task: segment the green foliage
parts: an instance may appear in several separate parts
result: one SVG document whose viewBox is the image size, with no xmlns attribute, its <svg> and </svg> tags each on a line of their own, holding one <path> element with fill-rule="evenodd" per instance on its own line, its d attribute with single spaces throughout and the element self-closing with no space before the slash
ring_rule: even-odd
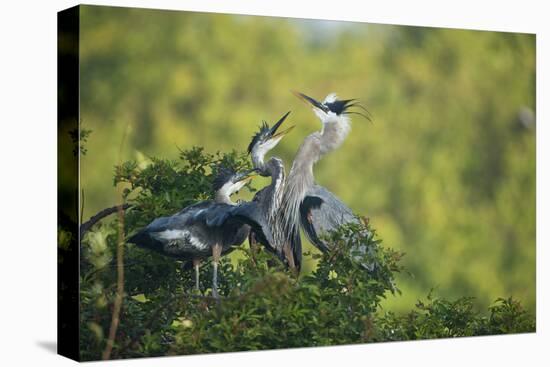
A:
<svg viewBox="0 0 550 367">
<path fill-rule="evenodd" d="M 499 298 L 489 308 L 489 317 L 476 311 L 471 297 L 463 297 L 453 301 L 437 298 L 429 294 L 427 303 L 420 301 L 416 304 L 416 309 L 404 315 L 397 315 L 392 312 L 386 313 L 377 320 L 372 341 L 396 341 L 486 335 L 534 332 L 536 328 L 533 316 L 523 309 L 519 302 L 511 298 L 505 299 Z"/>
<path fill-rule="evenodd" d="M 125 219 L 127 233 L 141 228 L 158 216 L 170 215 L 195 202 L 212 198 L 212 182 L 216 169 L 220 164 L 238 169 L 247 169 L 250 164 L 245 154 L 235 152 L 210 154 L 203 152 L 202 148 L 195 147 L 181 152 L 178 160 L 169 160 L 153 158 L 146 164 L 139 164 L 134 161 L 125 162 L 115 168 L 114 181 L 115 185 L 125 185 L 124 197 L 133 207 L 126 212 Z M 116 286 L 116 267 L 114 262 L 117 240 L 117 221 L 105 221 L 96 226 L 95 230 L 88 232 L 82 240 L 80 273 L 81 297 L 81 317 L 83 328 L 81 343 L 84 359 L 99 358 L 101 348 L 103 348 L 111 317 L 109 305 L 113 302 Z M 126 277 L 125 282 L 125 289 L 128 295 L 146 295 L 147 302 L 140 302 L 131 297 L 126 299 L 123 314 L 133 323 L 128 331 L 129 335 L 141 334 L 140 323 L 154 311 L 154 306 L 170 298 L 173 293 L 192 288 L 193 281 L 188 273 L 182 274 L 181 266 L 173 260 L 137 247 L 127 243 L 128 248 L 125 258 Z M 120 329 L 123 334 L 127 324 L 123 322 Z M 209 279 L 205 272 L 203 279 Z"/>
<path fill-rule="evenodd" d="M 70 130 L 69 133 L 71 140 L 74 146 L 73 153 L 76 157 L 79 153 L 84 156 L 87 152 L 86 144 L 89 137 L 93 130 L 81 128 L 80 129 Z"/>
<path fill-rule="evenodd" d="M 367 341 L 374 315 L 381 298 L 385 297 L 387 292 L 393 292 L 394 272 L 398 271 L 400 254 L 383 248 L 366 226 L 349 226 L 334 234 L 335 250 L 329 253 L 314 256 L 319 258 L 319 266 L 315 271 L 296 280 L 291 273 L 267 265 L 271 257 L 262 251 L 252 255 L 248 254 L 233 267 L 224 268 L 224 274 L 230 274 L 226 280 L 225 296 L 219 304 L 213 302 L 205 309 L 204 300 L 199 299 L 187 303 L 180 317 L 191 322 L 187 325 L 180 325 L 177 329 L 171 351 L 175 353 L 200 353 L 204 352 L 267 349 L 357 343 Z M 357 242 L 369 249 L 361 257 L 351 251 Z M 359 263 L 369 263 L 373 265 L 372 271 L 365 270 Z"/>
<path fill-rule="evenodd" d="M 344 226 L 327 237 L 334 249 L 328 253 L 306 253 L 305 258 L 318 264 L 315 269 L 298 277 L 262 248 L 254 250 L 244 246 L 236 250 L 237 256 L 231 261 L 227 256 L 222 259 L 219 270 L 220 301 L 211 297 L 211 265 L 207 262 L 200 269 L 200 294 L 194 291 L 194 273 L 183 269 L 176 260 L 128 244 L 125 253 L 125 295 L 112 358 L 148 357 L 165 355 L 330 345 L 400 340 L 526 332 L 535 331 L 534 318 L 513 299 L 500 299 L 490 309 L 489 316 L 476 311 L 471 298 L 464 298 L 453 301 L 428 297 L 428 303 L 419 302 L 416 309 L 408 314 L 382 313 L 381 302 L 387 297 L 399 292 L 396 286 L 396 277 L 403 269 L 400 263 L 403 254 L 383 246 L 374 229 L 365 221 Z M 136 162 L 126 162 L 115 169 L 115 183 L 127 185 L 126 199 L 133 205 L 125 217 L 126 231 L 132 233 L 156 216 L 170 214 L 195 201 L 211 197 L 210 184 L 214 167 L 221 162 L 241 168 L 247 166 L 246 156 L 236 153 L 207 154 L 200 147 L 181 151 L 179 161 L 170 161 L 152 158 L 150 164 L 140 168 Z M 87 233 L 82 242 L 80 283 L 81 355 L 83 360 L 99 359 L 105 347 L 116 289 L 115 257 L 118 225 L 115 221 L 106 221 Z"/>
<path fill-rule="evenodd" d="M 252 167 L 246 154 L 236 152 L 224 153 L 217 152 L 213 154 L 204 152 L 203 147 L 193 147 L 189 149 L 180 151 L 179 160 L 170 160 L 154 158 L 150 158 L 150 163 L 141 168 L 137 161 L 128 161 L 115 168 L 114 184 L 126 184 L 123 194 L 124 198 L 131 201 L 140 212 L 128 211 L 128 219 L 130 226 L 143 225 L 157 217 L 173 213 L 198 201 L 213 199 L 212 182 L 216 174 L 216 170 L 220 165 L 232 167 L 236 170 L 244 170 Z"/>
</svg>

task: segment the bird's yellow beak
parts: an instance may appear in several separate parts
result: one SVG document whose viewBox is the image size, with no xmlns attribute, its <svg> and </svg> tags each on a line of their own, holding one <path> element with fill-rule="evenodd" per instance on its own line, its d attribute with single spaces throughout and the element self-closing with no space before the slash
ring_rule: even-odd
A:
<svg viewBox="0 0 550 367">
<path fill-rule="evenodd" d="M 255 175 L 250 175 L 246 177 L 239 181 L 240 182 L 244 183 L 245 184 L 249 183 L 253 178 L 257 176 L 257 174 L 253 174 Z"/>
</svg>

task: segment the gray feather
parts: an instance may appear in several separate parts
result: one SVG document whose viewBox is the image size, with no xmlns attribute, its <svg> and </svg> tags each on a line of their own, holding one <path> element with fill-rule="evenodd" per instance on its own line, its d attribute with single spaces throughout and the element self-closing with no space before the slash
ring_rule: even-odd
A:
<svg viewBox="0 0 550 367">
<path fill-rule="evenodd" d="M 333 194 L 325 188 L 315 184 L 308 192 L 300 207 L 300 223 L 308 239 L 319 249 L 324 252 L 328 250 L 328 244 L 320 238 L 329 232 L 337 229 L 344 224 L 351 223 L 359 223 L 358 219 L 348 207 Z"/>
<path fill-rule="evenodd" d="M 141 231 L 127 241 L 142 247 L 148 248 L 162 254 L 184 260 L 189 260 L 195 258 L 202 258 L 210 256 L 212 247 L 218 243 L 222 244 L 222 252 L 227 253 L 234 247 L 244 242 L 249 231 L 249 226 L 244 222 L 235 220 L 231 217 L 230 213 L 234 206 L 229 204 L 215 203 L 206 201 L 187 207 L 173 216 L 157 218 Z"/>
</svg>

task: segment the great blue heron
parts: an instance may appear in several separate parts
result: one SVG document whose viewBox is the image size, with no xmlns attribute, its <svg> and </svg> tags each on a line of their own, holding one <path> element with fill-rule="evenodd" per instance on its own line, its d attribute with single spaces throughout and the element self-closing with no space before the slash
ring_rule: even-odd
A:
<svg viewBox="0 0 550 367">
<path fill-rule="evenodd" d="M 256 193 L 252 201 L 248 206 L 256 205 L 260 214 L 264 217 L 266 222 L 271 230 L 273 238 L 273 243 L 269 243 L 262 239 L 262 234 L 253 229 L 250 233 L 249 238 L 249 243 L 253 249 L 258 239 L 269 251 L 276 254 L 281 260 L 285 261 L 282 244 L 285 236 L 280 231 L 281 227 L 278 223 L 282 214 L 279 211 L 285 184 L 285 170 L 283 162 L 279 157 L 272 157 L 267 161 L 263 160 L 268 151 L 274 148 L 286 134 L 292 130 L 294 126 L 278 133 L 276 132 L 291 112 L 289 111 L 283 116 L 270 128 L 268 124 L 264 122 L 257 133 L 253 137 L 248 147 L 248 152 L 251 156 L 254 167 L 259 174 L 264 177 L 271 177 L 271 183 Z M 234 210 L 239 212 L 245 210 L 245 206 Z"/>
<path fill-rule="evenodd" d="M 212 293 L 214 297 L 218 297 L 217 284 L 217 268 L 221 256 L 231 251 L 245 240 L 250 230 L 249 225 L 234 217 L 230 212 L 238 205 L 231 201 L 230 196 L 239 190 L 252 179 L 251 171 L 237 173 L 232 168 L 220 167 L 213 182 L 215 197 L 213 201 L 204 201 L 190 206 L 171 216 L 157 218 L 145 228 L 130 238 L 128 241 L 137 245 L 180 260 L 192 261 L 195 269 L 195 288 L 199 290 L 199 272 L 200 260 L 213 256 L 213 268 Z M 253 225 L 262 226 L 251 218 L 246 222 Z M 266 230 L 261 233 L 271 240 L 270 233 Z M 240 217 L 247 216 L 244 212 Z"/>
<path fill-rule="evenodd" d="M 358 219 L 348 207 L 333 194 L 322 186 L 315 184 L 313 172 L 313 166 L 324 155 L 338 148 L 343 142 L 351 130 L 349 114 L 356 113 L 370 119 L 368 116 L 356 111 L 350 111 L 349 108 L 356 106 L 365 109 L 354 100 L 338 100 L 336 94 L 329 94 L 322 103 L 301 93 L 294 93 L 299 97 L 311 104 L 315 113 L 322 122 L 322 129 L 307 136 L 299 148 L 286 181 L 286 185 L 281 210 L 287 214 L 284 220 L 284 231 L 287 235 L 286 245 L 293 248 L 295 243 L 294 239 L 299 233 L 299 222 L 310 241 L 319 249 L 325 253 L 330 246 L 321 238 L 327 233 L 336 229 L 346 223 L 359 221 Z M 295 257 L 302 254 L 297 251 L 293 250 Z M 300 258 L 294 260 L 300 263 Z"/>
</svg>

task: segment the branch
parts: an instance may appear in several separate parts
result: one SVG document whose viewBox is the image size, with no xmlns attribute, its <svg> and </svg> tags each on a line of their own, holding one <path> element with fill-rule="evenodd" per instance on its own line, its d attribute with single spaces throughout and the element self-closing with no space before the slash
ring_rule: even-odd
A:
<svg viewBox="0 0 550 367">
<path fill-rule="evenodd" d="M 120 313 L 122 305 L 124 293 L 124 245 L 125 241 L 124 236 L 124 212 L 122 208 L 123 205 L 119 205 L 117 210 L 119 218 L 118 227 L 117 262 L 117 289 L 109 332 L 107 343 L 102 355 L 102 359 L 106 360 L 110 359 L 115 340 L 116 334 L 120 321 Z"/>
<path fill-rule="evenodd" d="M 125 204 L 113 206 L 102 210 L 93 216 L 87 221 L 81 224 L 80 229 L 80 238 L 82 238 L 85 233 L 94 225 L 102 219 L 116 212 L 120 209 L 121 210 L 125 210 L 133 206 L 131 204 L 125 203 Z"/>
<path fill-rule="evenodd" d="M 112 314 L 111 323 L 109 330 L 109 334 L 105 348 L 102 354 L 102 360 L 110 360 L 112 351 L 114 345 L 117 331 L 120 321 L 120 316 L 124 295 L 124 254 L 125 234 L 124 227 L 125 213 L 123 209 L 125 205 L 123 196 L 119 189 L 120 203 L 112 212 L 117 212 L 118 216 L 118 226 L 117 261 L 117 290 Z M 128 125 L 127 125 L 119 147 L 119 161 L 121 160 L 123 147 L 128 129 Z M 96 221 L 102 218 L 100 216 Z M 111 213 L 109 213 L 104 215 L 105 216 Z M 93 218 L 88 221 L 89 223 Z"/>
</svg>

